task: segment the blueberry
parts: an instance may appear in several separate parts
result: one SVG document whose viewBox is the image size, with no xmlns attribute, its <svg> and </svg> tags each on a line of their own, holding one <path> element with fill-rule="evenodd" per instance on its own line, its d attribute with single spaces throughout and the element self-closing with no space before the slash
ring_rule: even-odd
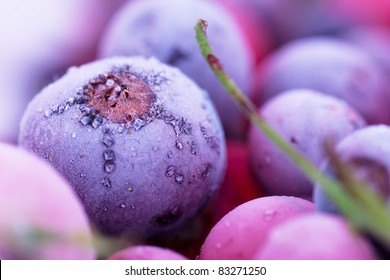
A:
<svg viewBox="0 0 390 280">
<path fill-rule="evenodd" d="M 354 170 L 354 175 L 363 180 L 374 190 L 387 201 L 390 207 L 390 127 L 385 125 L 372 125 L 358 130 L 345 137 L 336 147 L 337 153 L 342 161 L 350 164 Z M 317 210 L 328 212 L 339 213 L 336 207 L 319 186 L 316 186 L 313 198 Z M 325 173 L 334 176 L 334 172 L 329 164 L 324 162 Z"/>
<path fill-rule="evenodd" d="M 45 88 L 30 104 L 22 120 L 19 141 L 20 145 L 46 159 L 68 179 L 80 197 L 93 224 L 104 233 L 110 234 L 148 237 L 178 227 L 194 216 L 218 188 L 225 169 L 225 147 L 224 136 L 220 121 L 206 93 L 190 79 L 175 68 L 164 65 L 154 58 L 132 57 L 117 57 L 93 62 L 71 70 L 61 78 Z M 43 112 L 69 101 L 83 99 L 62 112 L 53 111 L 50 117 Z M 207 170 L 210 176 L 203 176 Z"/>
<path fill-rule="evenodd" d="M 388 50 L 390 43 L 390 30 L 382 26 L 374 26 L 367 25 L 360 27 L 351 29 L 341 34 L 341 38 L 363 49 L 367 53 L 381 66 L 382 66 L 387 76 L 390 75 L 390 58 Z"/>
<path fill-rule="evenodd" d="M 227 137 L 243 137 L 245 129 L 245 119 L 233 102 L 228 96 L 218 80 L 212 72 L 202 56 L 195 38 L 194 29 L 197 20 L 201 18 L 205 19 L 209 22 L 208 33 L 213 48 L 223 62 L 223 66 L 244 92 L 248 93 L 251 85 L 254 60 L 252 54 L 243 34 L 230 14 L 219 6 L 208 1 L 190 0 L 184 1 L 178 0 L 166 1 L 153 0 L 149 1 L 130 1 L 114 16 L 101 41 L 99 55 L 101 57 L 108 57 L 118 55 L 142 55 L 148 57 L 154 56 L 163 62 L 177 67 L 189 76 L 208 92 L 218 111 Z"/>
<path fill-rule="evenodd" d="M 364 126 L 365 122 L 355 110 L 344 101 L 315 91 L 303 89 L 297 89 L 282 93 L 272 98 L 260 108 L 259 112 L 266 121 L 287 141 L 315 165 L 319 166 L 326 157 L 323 150 L 324 140 L 330 138 L 336 142 L 355 130 Z M 292 161 L 260 132 L 256 126 L 252 125 L 249 136 L 249 150 L 251 166 L 260 185 L 266 193 L 274 195 L 291 195 L 311 199 L 313 186 Z"/>
<path fill-rule="evenodd" d="M 266 60 L 260 70 L 259 87 L 258 98 L 263 101 L 283 91 L 296 88 L 308 88 L 344 99 L 360 113 L 369 124 L 382 123 L 390 123 L 390 113 L 388 109 L 390 102 L 387 80 L 382 69 L 361 49 L 336 38 L 316 37 L 297 40 L 286 45 L 277 51 Z"/>
<path fill-rule="evenodd" d="M 218 0 L 216 1 L 226 2 L 231 5 L 234 4 L 248 10 L 247 17 L 255 15 L 258 20 L 258 26 L 265 25 L 269 34 L 274 48 L 283 45 L 291 40 L 303 37 L 318 35 L 331 35 L 336 34 L 345 28 L 351 25 L 349 18 L 345 18 L 344 14 L 339 11 L 337 4 L 327 0 L 318 0 L 312 1 L 296 0 Z"/>
</svg>

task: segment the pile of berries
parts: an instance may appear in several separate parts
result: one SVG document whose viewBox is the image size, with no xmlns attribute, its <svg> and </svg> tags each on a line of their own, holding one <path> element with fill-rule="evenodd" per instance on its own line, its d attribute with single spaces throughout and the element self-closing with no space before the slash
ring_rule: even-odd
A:
<svg viewBox="0 0 390 280">
<path fill-rule="evenodd" d="M 218 259 L 381 259 L 389 257 L 389 249 L 371 236 L 355 230 L 320 186 L 308 179 L 294 163 L 253 124 L 249 122 L 226 92 L 202 56 L 195 38 L 194 26 L 199 18 L 208 21 L 207 34 L 213 49 L 226 71 L 241 89 L 258 107 L 258 114 L 291 145 L 328 176 L 336 176 L 323 144 L 330 139 L 339 158 L 354 167 L 352 171 L 390 206 L 390 89 L 387 78 L 390 73 L 390 5 L 387 1 L 317 0 L 173 0 L 59 1 L 55 7 L 49 0 L 31 0 L 37 13 L 27 13 L 20 32 L 31 22 L 35 44 L 28 44 L 30 33 L 17 39 L 12 32 L 4 28 L 7 46 L 0 50 L 4 62 L 1 71 L 2 100 L 0 107 L 0 259 L 199 259 L 203 260 Z M 33 18 L 49 8 L 53 14 L 50 20 Z M 20 13 L 20 8 L 10 2 L 4 11 Z"/>
</svg>

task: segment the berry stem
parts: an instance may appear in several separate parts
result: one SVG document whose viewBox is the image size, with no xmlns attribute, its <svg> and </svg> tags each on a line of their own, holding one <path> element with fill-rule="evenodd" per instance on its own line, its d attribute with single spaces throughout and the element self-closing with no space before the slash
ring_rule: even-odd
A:
<svg viewBox="0 0 390 280">
<path fill-rule="evenodd" d="M 339 181 L 325 176 L 308 160 L 282 137 L 270 126 L 266 122 L 258 113 L 258 109 L 242 92 L 224 70 L 223 65 L 214 54 L 207 38 L 207 21 L 200 19 L 195 26 L 196 38 L 203 56 L 216 76 L 246 117 L 253 123 L 275 144 L 296 164 L 307 177 L 321 186 L 325 192 L 354 227 L 364 232 L 368 232 L 380 240 L 390 249 L 390 214 L 384 202 L 374 193 L 363 184 L 359 184 L 348 187 L 343 186 L 351 182 L 356 182 L 349 173 L 345 178 Z M 360 195 L 355 195 L 347 190 L 352 188 L 357 191 Z M 334 161 L 339 163 L 334 155 L 333 157 Z"/>
</svg>

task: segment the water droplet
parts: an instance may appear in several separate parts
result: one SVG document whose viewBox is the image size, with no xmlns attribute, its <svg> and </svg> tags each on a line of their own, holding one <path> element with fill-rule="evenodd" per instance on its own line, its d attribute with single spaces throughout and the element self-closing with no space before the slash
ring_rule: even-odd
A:
<svg viewBox="0 0 390 280">
<path fill-rule="evenodd" d="M 190 122 L 185 118 L 182 118 L 179 123 L 180 132 L 184 133 L 188 135 L 191 135 L 192 133 L 192 126 Z"/>
<path fill-rule="evenodd" d="M 104 207 L 106 208 L 103 208 L 103 211 L 106 212 L 108 211 L 108 208 Z"/>
<path fill-rule="evenodd" d="M 134 188 L 133 190 L 133 187 L 128 187 L 128 191 L 131 192 L 133 192 Z"/>
<path fill-rule="evenodd" d="M 92 122 L 92 124 L 91 124 L 94 129 L 96 129 L 101 126 L 103 122 L 103 118 L 102 116 L 98 114 L 98 115 L 95 116 Z"/>
<path fill-rule="evenodd" d="M 268 209 L 264 211 L 263 216 L 263 220 L 267 222 L 271 221 L 272 220 L 273 220 L 277 213 L 276 211 L 271 209 Z"/>
<path fill-rule="evenodd" d="M 125 208 L 127 206 L 123 203 L 121 204 L 120 205 L 121 208 Z"/>
<path fill-rule="evenodd" d="M 93 122 L 93 118 L 91 116 L 87 115 L 85 116 L 83 116 L 80 121 L 84 127 L 85 126 L 86 126 L 92 123 Z"/>
<path fill-rule="evenodd" d="M 136 131 L 140 130 L 140 129 L 146 125 L 146 122 L 143 120 L 138 118 L 134 120 L 133 126 Z"/>
<path fill-rule="evenodd" d="M 119 125 L 121 126 L 118 126 L 117 131 L 119 133 L 123 133 L 124 129 L 125 129 L 123 125 Z"/>
<path fill-rule="evenodd" d="M 106 161 L 104 164 L 104 170 L 106 173 L 110 173 L 114 172 L 114 171 L 116 167 L 115 163 L 112 161 Z"/>
<path fill-rule="evenodd" d="M 115 154 L 113 150 L 107 150 L 103 151 L 103 157 L 105 161 L 113 161 L 115 158 Z"/>
<path fill-rule="evenodd" d="M 112 87 L 114 84 L 115 83 L 114 80 L 110 79 L 107 79 L 106 84 L 107 87 Z"/>
<path fill-rule="evenodd" d="M 81 173 L 80 176 L 81 178 L 85 178 L 86 176 L 86 174 L 85 173 Z"/>
<path fill-rule="evenodd" d="M 190 144 L 189 142 L 190 148 L 190 150 L 192 155 L 196 155 L 197 154 L 196 147 L 197 149 L 197 144 L 195 140 L 193 142 L 192 140 Z"/>
<path fill-rule="evenodd" d="M 178 175 L 175 177 L 175 181 L 179 183 L 180 184 L 182 184 L 184 179 L 183 175 Z"/>
<path fill-rule="evenodd" d="M 74 138 L 76 137 L 76 133 L 72 133 L 71 137 Z"/>
<path fill-rule="evenodd" d="M 168 158 L 172 158 L 173 156 L 173 154 L 171 150 L 167 152 L 167 156 Z"/>
<path fill-rule="evenodd" d="M 177 149 L 182 150 L 183 148 L 183 144 L 178 140 L 177 140 L 175 145 Z"/>
<path fill-rule="evenodd" d="M 102 141 L 105 146 L 109 148 L 114 144 L 114 141 L 112 137 L 107 133 L 105 134 L 104 135 Z"/>
<path fill-rule="evenodd" d="M 44 114 L 45 117 L 48 118 L 51 116 L 52 116 L 53 113 L 52 110 L 48 109 L 50 110 L 46 110 Z"/>
<path fill-rule="evenodd" d="M 171 177 L 173 176 L 175 171 L 175 167 L 173 166 L 168 166 L 165 174 L 167 177 Z"/>
<path fill-rule="evenodd" d="M 72 159 L 70 163 L 72 164 L 70 165 L 72 165 L 76 164 L 75 163 L 74 159 L 73 161 Z"/>
<path fill-rule="evenodd" d="M 205 180 L 210 177 L 210 176 L 212 172 L 212 165 L 209 163 L 208 163 L 204 165 L 201 174 L 202 179 Z"/>
<path fill-rule="evenodd" d="M 152 147 L 153 151 L 157 151 L 158 150 L 158 146 L 156 145 L 155 145 Z"/>
<path fill-rule="evenodd" d="M 111 182 L 108 178 L 104 177 L 106 178 L 104 178 L 100 181 L 102 185 L 108 188 L 111 188 L 112 187 Z"/>
</svg>

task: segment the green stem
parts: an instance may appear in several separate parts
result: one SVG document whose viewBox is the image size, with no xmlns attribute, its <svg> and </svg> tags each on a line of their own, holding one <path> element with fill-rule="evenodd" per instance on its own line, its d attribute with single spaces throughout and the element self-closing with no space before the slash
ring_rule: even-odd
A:
<svg viewBox="0 0 390 280">
<path fill-rule="evenodd" d="M 257 108 L 241 91 L 230 78 L 224 70 L 222 64 L 214 54 L 208 42 L 206 32 L 208 23 L 204 20 L 200 19 L 195 26 L 196 38 L 203 56 L 215 74 L 226 90 L 231 96 L 246 117 L 253 123 L 296 164 L 309 179 L 319 184 L 323 188 L 325 192 L 350 222 L 354 226 L 359 229 L 366 230 L 374 236 L 380 238 L 390 249 L 390 216 L 383 206 L 383 202 L 380 207 L 376 207 L 375 211 L 367 212 L 366 205 L 355 199 L 340 182 L 324 176 L 316 167 L 286 141 L 271 127 L 267 124 L 257 112 Z M 358 189 L 365 196 L 374 197 L 375 204 L 380 203 L 367 188 Z M 386 229 L 379 229 L 378 224 L 384 228 Z M 369 203 L 372 207 L 372 198 Z M 374 214 L 378 216 L 373 217 Z"/>
</svg>

